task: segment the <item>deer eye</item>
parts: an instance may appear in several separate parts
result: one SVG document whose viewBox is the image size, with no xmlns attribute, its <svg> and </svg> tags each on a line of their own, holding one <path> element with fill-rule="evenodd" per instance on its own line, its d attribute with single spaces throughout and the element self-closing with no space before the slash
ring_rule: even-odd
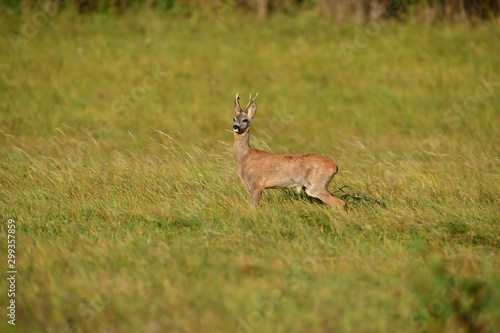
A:
<svg viewBox="0 0 500 333">
<path fill-rule="evenodd" d="M 243 119 L 243 122 L 246 122 L 244 123 L 248 122 L 248 119 Z"/>
<path fill-rule="evenodd" d="M 233 118 L 233 122 L 237 121 L 235 120 L 237 119 Z"/>
</svg>

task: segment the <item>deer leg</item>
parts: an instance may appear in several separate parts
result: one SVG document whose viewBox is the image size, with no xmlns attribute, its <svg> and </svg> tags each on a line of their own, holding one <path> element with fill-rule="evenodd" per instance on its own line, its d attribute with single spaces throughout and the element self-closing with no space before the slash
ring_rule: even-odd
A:
<svg viewBox="0 0 500 333">
<path fill-rule="evenodd" d="M 342 200 L 333 196 L 329 193 L 327 194 L 332 198 L 330 199 L 334 201 L 335 207 L 341 211 L 345 211 L 345 201 Z"/>
<path fill-rule="evenodd" d="M 337 209 L 343 211 L 345 211 L 345 202 L 333 196 L 325 189 L 310 188 L 306 188 L 306 193 L 311 196 L 319 199 L 332 208 Z"/>
<path fill-rule="evenodd" d="M 295 188 L 297 193 L 300 194 L 304 187 L 303 185 L 297 185 Z"/>
<path fill-rule="evenodd" d="M 260 189 L 251 189 L 250 192 L 250 196 L 251 206 L 253 207 L 257 207 L 259 204 L 261 196 L 262 190 Z"/>
</svg>

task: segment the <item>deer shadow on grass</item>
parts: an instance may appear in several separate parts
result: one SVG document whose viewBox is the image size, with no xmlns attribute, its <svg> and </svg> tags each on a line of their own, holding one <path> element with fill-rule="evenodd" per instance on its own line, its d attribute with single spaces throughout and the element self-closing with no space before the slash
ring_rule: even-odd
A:
<svg viewBox="0 0 500 333">
<path fill-rule="evenodd" d="M 351 189 L 348 185 L 344 185 L 331 192 L 333 196 L 345 201 L 347 210 L 353 210 L 362 207 L 373 207 L 377 206 L 383 208 L 387 208 L 386 203 L 380 198 L 376 198 L 373 194 L 362 192 L 356 189 Z M 324 202 L 317 198 L 310 196 L 303 191 L 299 193 L 292 189 L 285 189 L 282 195 L 280 195 L 280 199 L 287 202 L 305 201 L 311 204 L 325 205 Z M 271 202 L 277 199 L 268 196 L 263 200 Z"/>
<path fill-rule="evenodd" d="M 347 185 L 343 185 L 336 190 L 332 194 L 338 197 L 346 202 L 346 206 L 351 210 L 357 207 L 369 207 L 378 206 L 383 208 L 387 208 L 386 203 L 380 198 L 376 198 L 373 194 L 367 193 L 362 192 L 356 189 L 350 190 L 345 190 L 351 188 Z"/>
</svg>

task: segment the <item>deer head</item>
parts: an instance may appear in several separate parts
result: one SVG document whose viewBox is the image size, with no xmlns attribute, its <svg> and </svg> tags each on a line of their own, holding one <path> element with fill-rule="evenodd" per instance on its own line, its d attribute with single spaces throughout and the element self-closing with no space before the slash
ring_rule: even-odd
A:
<svg viewBox="0 0 500 333">
<path fill-rule="evenodd" d="M 250 121 L 252 120 L 256 113 L 257 106 L 255 102 L 258 96 L 258 92 L 252 100 L 251 94 L 249 102 L 246 107 L 242 111 L 239 101 L 239 91 L 236 95 L 234 106 L 235 112 L 235 116 L 233 119 L 233 131 L 237 134 L 244 134 L 249 130 L 250 126 Z"/>
</svg>

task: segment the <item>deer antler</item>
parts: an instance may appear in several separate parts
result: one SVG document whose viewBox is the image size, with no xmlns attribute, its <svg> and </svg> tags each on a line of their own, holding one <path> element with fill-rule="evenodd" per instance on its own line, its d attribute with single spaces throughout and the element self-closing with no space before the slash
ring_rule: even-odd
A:
<svg viewBox="0 0 500 333">
<path fill-rule="evenodd" d="M 238 100 L 239 100 L 239 93 L 240 95 L 239 91 L 236 95 L 235 104 L 234 103 L 235 111 L 238 112 L 242 112 L 242 110 Z"/>
<path fill-rule="evenodd" d="M 246 107 L 245 108 L 243 112 L 247 112 L 247 111 L 250 106 L 250 105 L 254 103 L 258 96 L 258 92 L 255 97 L 254 96 L 253 100 L 250 93 L 250 100 Z"/>
</svg>

